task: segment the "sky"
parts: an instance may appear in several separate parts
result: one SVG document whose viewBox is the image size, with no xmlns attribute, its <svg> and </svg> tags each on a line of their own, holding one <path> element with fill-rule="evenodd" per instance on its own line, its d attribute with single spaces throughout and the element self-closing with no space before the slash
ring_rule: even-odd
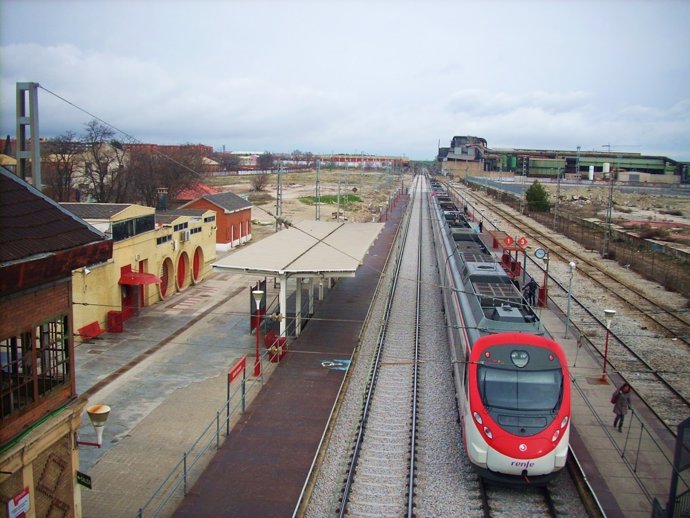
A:
<svg viewBox="0 0 690 518">
<path fill-rule="evenodd" d="M 647 0 L 416 0 L 165 0 L 0 0 L 0 131 L 15 136 L 16 82 L 39 82 L 39 126 L 42 137 L 55 137 L 69 130 L 83 136 L 86 122 L 97 118 L 117 129 L 118 140 L 164 144 L 202 143 L 216 150 L 404 155 L 414 160 L 430 160 L 458 134 L 485 137 L 489 147 L 549 149 L 636 152 L 690 161 L 690 0 Z"/>
</svg>

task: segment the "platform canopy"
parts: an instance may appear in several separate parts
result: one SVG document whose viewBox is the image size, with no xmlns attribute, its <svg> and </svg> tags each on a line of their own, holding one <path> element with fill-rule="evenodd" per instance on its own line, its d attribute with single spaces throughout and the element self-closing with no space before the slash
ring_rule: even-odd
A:
<svg viewBox="0 0 690 518">
<path fill-rule="evenodd" d="M 212 265 L 216 271 L 245 273 L 270 276 L 312 278 L 353 277 L 363 258 L 383 227 L 384 223 L 366 223 L 303 221 L 232 253 Z"/>
</svg>

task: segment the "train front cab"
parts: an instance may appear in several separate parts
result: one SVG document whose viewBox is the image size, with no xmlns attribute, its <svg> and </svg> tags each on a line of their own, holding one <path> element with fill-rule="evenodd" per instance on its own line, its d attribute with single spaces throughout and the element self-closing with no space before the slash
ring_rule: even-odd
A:
<svg viewBox="0 0 690 518">
<path fill-rule="evenodd" d="M 473 467 L 484 478 L 506 484 L 524 484 L 542 485 L 554 478 L 565 465 L 568 452 L 570 417 L 570 388 L 566 361 L 562 350 L 556 342 L 544 337 L 515 333 L 485 336 L 474 344 L 468 367 L 466 394 L 468 398 L 463 421 L 465 447 Z M 485 355 L 487 350 L 493 351 L 493 357 L 484 357 L 483 364 L 489 361 L 506 362 L 514 352 L 525 352 L 536 357 L 541 356 L 554 363 L 555 370 L 560 372 L 560 388 L 556 388 L 552 383 L 532 383 L 532 387 L 523 383 L 522 394 L 532 390 L 536 397 L 528 397 L 519 402 L 517 396 L 519 382 L 515 377 L 514 389 L 507 388 L 504 380 L 487 380 L 487 372 L 491 372 L 491 368 L 481 373 L 480 356 Z M 525 366 L 514 369 L 492 369 L 505 378 L 530 371 L 519 371 Z M 541 372 L 559 380 L 553 369 L 545 369 L 532 376 L 532 381 L 548 379 Z M 506 403 L 514 396 L 515 404 Z M 516 354 L 518 364 L 521 355 Z M 494 395 L 486 394 L 493 389 Z M 480 391 L 479 384 L 485 384 Z M 501 347 L 505 354 L 501 357 Z"/>
</svg>

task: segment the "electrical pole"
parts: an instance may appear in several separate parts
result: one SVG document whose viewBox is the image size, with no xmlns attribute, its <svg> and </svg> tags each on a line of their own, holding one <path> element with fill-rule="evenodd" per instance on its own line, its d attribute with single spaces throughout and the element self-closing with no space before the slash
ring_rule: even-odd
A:
<svg viewBox="0 0 690 518">
<path fill-rule="evenodd" d="M 523 155 L 522 164 L 521 189 L 520 208 L 520 213 L 522 214 L 524 210 L 525 187 L 524 189 L 527 161 L 527 157 Z"/>
<path fill-rule="evenodd" d="M 317 167 L 316 172 L 315 207 L 315 219 L 320 222 L 320 193 L 321 191 L 319 175 L 320 171 L 320 161 L 318 158 L 316 163 Z"/>
<path fill-rule="evenodd" d="M 557 185 L 556 200 L 554 208 L 554 212 L 553 227 L 554 231 L 557 231 L 557 221 L 559 206 L 560 193 L 561 171 L 560 167 L 557 172 Z"/>
<path fill-rule="evenodd" d="M 282 165 L 279 165 L 277 175 L 277 181 L 276 204 L 276 212 L 275 229 L 275 233 L 282 229 L 282 198 L 283 194 L 282 183 Z"/>
</svg>

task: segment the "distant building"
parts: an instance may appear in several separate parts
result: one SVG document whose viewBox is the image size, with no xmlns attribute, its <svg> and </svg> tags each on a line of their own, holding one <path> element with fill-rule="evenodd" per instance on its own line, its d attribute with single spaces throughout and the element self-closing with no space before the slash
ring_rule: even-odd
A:
<svg viewBox="0 0 690 518">
<path fill-rule="evenodd" d="M 111 259 L 73 272 L 72 281 L 75 300 L 74 323 L 78 340 L 88 340 L 106 331 L 119 332 L 129 318 L 136 316 L 141 308 L 157 303 L 203 280 L 211 271 L 211 264 L 216 258 L 215 240 L 216 218 L 214 211 L 192 210 L 158 211 L 154 208 L 133 204 L 63 203 L 63 207 L 111 237 L 113 244 Z"/>
<path fill-rule="evenodd" d="M 454 136 L 449 148 L 440 148 L 436 160 L 442 163 L 444 173 L 464 176 L 487 172 L 497 172 L 537 178 L 550 178 L 565 177 L 594 180 L 608 179 L 612 175 L 616 180 L 639 183 L 650 182 L 672 184 L 687 180 L 687 164 L 662 156 L 643 155 L 639 153 L 599 151 L 569 150 L 544 150 L 517 148 L 488 148 L 486 139 L 470 136 Z"/>
<path fill-rule="evenodd" d="M 217 229 L 215 235 L 217 250 L 225 251 L 251 240 L 251 203 L 230 191 L 220 193 L 204 195 L 181 206 L 180 208 L 187 209 L 209 210 L 215 212 Z"/>
</svg>

